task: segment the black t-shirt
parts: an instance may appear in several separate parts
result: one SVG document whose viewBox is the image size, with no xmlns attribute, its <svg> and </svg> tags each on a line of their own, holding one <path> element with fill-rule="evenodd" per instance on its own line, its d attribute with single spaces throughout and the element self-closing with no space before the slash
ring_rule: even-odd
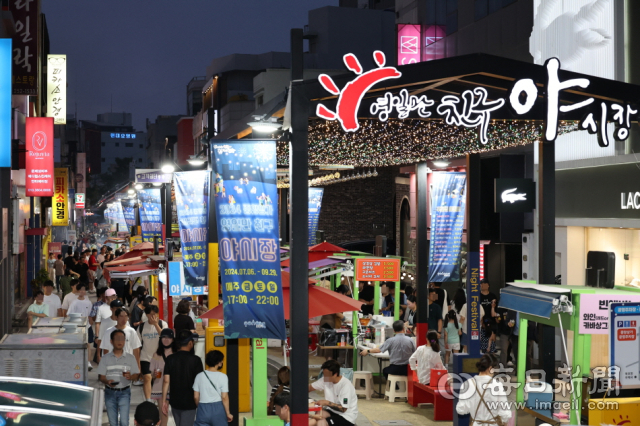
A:
<svg viewBox="0 0 640 426">
<path fill-rule="evenodd" d="M 369 285 L 365 285 L 362 291 L 359 292 L 358 299 L 361 300 L 369 301 L 369 302 L 374 300 L 374 287 Z M 363 304 L 361 308 L 362 315 L 366 315 L 373 314 L 373 305 L 365 305 Z"/>
<path fill-rule="evenodd" d="M 89 268 L 85 263 L 77 263 L 72 269 L 72 270 L 80 275 L 78 279 L 79 279 L 80 283 L 87 284 L 88 282 L 88 275 L 87 275 Z"/>
<path fill-rule="evenodd" d="M 195 330 L 195 325 L 192 318 L 186 314 L 178 314 L 174 319 L 174 327 L 175 335 L 177 336 L 181 330 L 185 329 L 188 330 Z"/>
<path fill-rule="evenodd" d="M 194 399 L 193 386 L 196 376 L 203 371 L 203 365 L 201 359 L 197 356 L 185 351 L 180 350 L 166 359 L 164 370 L 164 374 L 170 376 L 170 383 L 169 390 L 171 407 L 180 410 L 193 410 L 197 409 Z"/>
<path fill-rule="evenodd" d="M 483 308 L 485 313 L 485 317 L 490 318 L 491 318 L 492 324 L 496 324 L 492 316 L 491 306 L 493 300 L 496 300 L 496 308 L 497 306 L 497 297 L 492 293 L 490 292 L 486 295 L 482 295 L 484 294 L 480 293 L 480 302 Z"/>
<path fill-rule="evenodd" d="M 440 331 L 438 327 L 438 320 L 442 320 L 442 310 L 439 305 L 435 301 L 428 306 L 428 329 L 429 331 L 433 330 L 437 332 Z"/>
<path fill-rule="evenodd" d="M 136 302 L 136 304 L 132 310 L 130 320 L 130 326 L 136 330 L 138 329 L 138 325 L 133 324 L 141 322 L 143 313 L 144 313 L 143 309 L 140 308 Z"/>
<path fill-rule="evenodd" d="M 68 256 L 63 260 L 66 269 L 72 269 L 74 265 L 73 257 L 72 256 Z"/>
</svg>

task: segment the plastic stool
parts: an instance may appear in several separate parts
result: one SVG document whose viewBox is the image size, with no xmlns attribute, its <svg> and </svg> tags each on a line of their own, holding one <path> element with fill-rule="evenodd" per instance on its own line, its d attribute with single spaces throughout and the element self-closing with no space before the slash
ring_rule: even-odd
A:
<svg viewBox="0 0 640 426">
<path fill-rule="evenodd" d="M 370 400 L 373 393 L 373 377 L 371 371 L 357 371 L 353 373 L 352 385 L 353 384 L 357 395 L 365 395 L 366 400 Z M 364 381 L 364 386 L 362 386 L 361 381 Z"/>
<path fill-rule="evenodd" d="M 389 375 L 387 381 L 385 393 L 385 397 L 389 397 L 389 402 L 394 402 L 396 398 L 404 398 L 408 399 L 408 380 L 407 376 Z M 402 383 L 404 390 L 396 390 L 396 385 Z"/>
</svg>

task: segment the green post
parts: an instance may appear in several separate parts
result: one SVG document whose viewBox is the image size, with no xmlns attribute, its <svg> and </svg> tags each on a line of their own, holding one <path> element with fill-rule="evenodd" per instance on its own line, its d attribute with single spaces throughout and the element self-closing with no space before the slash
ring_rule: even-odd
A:
<svg viewBox="0 0 640 426">
<path fill-rule="evenodd" d="M 380 307 L 379 309 L 380 303 L 380 282 L 375 280 L 374 285 L 374 307 L 373 311 L 375 315 L 379 315 L 380 313 Z"/>
<path fill-rule="evenodd" d="M 397 321 L 399 318 L 400 303 L 402 298 L 400 292 L 400 281 L 396 281 L 398 282 L 395 282 L 395 293 L 394 314 L 394 321 Z"/>
<path fill-rule="evenodd" d="M 573 336 L 573 358 L 571 362 L 572 366 L 572 375 L 579 371 L 578 377 L 572 377 L 572 385 L 578 388 L 577 395 L 571 395 L 571 399 L 575 398 L 577 405 L 577 410 L 570 410 L 570 422 L 577 425 L 579 419 L 575 412 L 580 413 L 583 399 L 582 392 L 582 375 L 589 374 L 590 370 L 590 357 L 591 335 L 584 335 L 579 333 L 580 321 L 580 294 L 578 297 L 574 297 L 574 312 L 571 317 L 571 329 L 574 331 Z"/>
<path fill-rule="evenodd" d="M 524 318 L 520 315 L 519 327 L 518 346 L 517 373 L 517 382 L 521 385 L 517 388 L 516 401 L 519 402 L 524 402 L 524 392 L 526 368 L 527 350 L 527 336 L 528 320 Z"/>
<path fill-rule="evenodd" d="M 358 311 L 353 311 L 352 316 L 353 314 L 352 326 L 353 344 L 354 348 L 353 353 L 353 370 L 357 372 L 357 364 L 358 354 L 357 341 L 359 324 Z M 359 294 L 359 288 L 354 279 L 354 284 L 353 288 L 352 293 L 354 300 L 358 300 Z"/>
<path fill-rule="evenodd" d="M 253 363 L 253 378 L 252 382 L 253 386 L 253 404 L 252 406 L 254 419 L 267 417 L 267 405 L 268 403 L 266 390 L 268 385 L 267 364 L 267 339 L 252 339 Z"/>
<path fill-rule="evenodd" d="M 331 275 L 330 278 L 331 290 L 334 291 L 335 291 L 336 287 L 335 275 Z"/>
</svg>

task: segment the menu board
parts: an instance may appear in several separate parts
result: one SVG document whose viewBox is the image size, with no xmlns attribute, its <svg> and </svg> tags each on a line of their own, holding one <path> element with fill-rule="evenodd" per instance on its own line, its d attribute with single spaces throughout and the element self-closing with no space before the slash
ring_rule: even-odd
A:
<svg viewBox="0 0 640 426">
<path fill-rule="evenodd" d="M 363 258 L 359 259 L 356 259 L 356 281 L 382 281 L 395 282 L 400 281 L 400 259 L 376 258 Z"/>
</svg>

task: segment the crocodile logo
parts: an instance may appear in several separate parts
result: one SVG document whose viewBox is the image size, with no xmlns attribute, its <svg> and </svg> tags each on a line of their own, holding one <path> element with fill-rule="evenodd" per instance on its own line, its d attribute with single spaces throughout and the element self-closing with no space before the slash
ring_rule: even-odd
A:
<svg viewBox="0 0 640 426">
<path fill-rule="evenodd" d="M 376 84 L 386 80 L 399 78 L 402 74 L 395 67 L 385 67 L 386 62 L 386 58 L 383 52 L 376 50 L 373 54 L 374 61 L 378 67 L 363 73 L 363 69 L 355 55 L 351 54 L 347 54 L 342 57 L 347 68 L 358 76 L 348 83 L 340 91 L 331 77 L 325 73 L 318 76 L 318 80 L 325 90 L 334 95 L 338 96 L 336 111 L 332 111 L 322 104 L 318 104 L 316 110 L 317 116 L 326 120 L 338 120 L 345 132 L 356 132 L 360 127 L 358 122 L 357 115 L 358 110 L 365 93 Z"/>
<path fill-rule="evenodd" d="M 526 198 L 527 194 L 525 193 L 514 193 L 517 189 L 518 188 L 514 188 L 503 191 L 501 195 L 502 201 L 504 203 L 510 202 L 512 204 L 515 202 L 521 201 L 525 201 L 528 199 Z"/>
</svg>

